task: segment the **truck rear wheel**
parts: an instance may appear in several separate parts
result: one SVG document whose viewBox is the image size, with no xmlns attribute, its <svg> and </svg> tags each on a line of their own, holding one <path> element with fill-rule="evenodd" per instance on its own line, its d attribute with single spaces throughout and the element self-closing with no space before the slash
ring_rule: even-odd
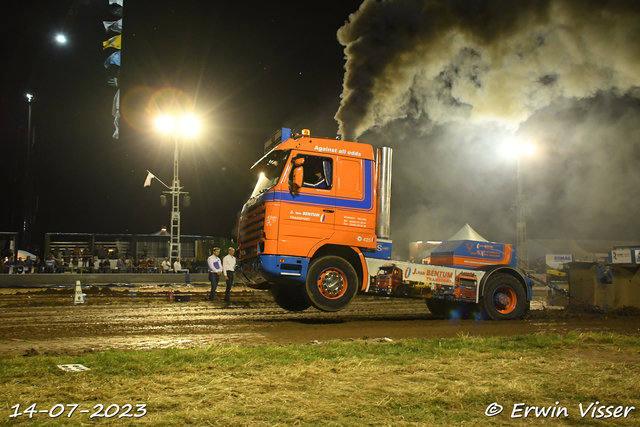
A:
<svg viewBox="0 0 640 427">
<path fill-rule="evenodd" d="M 304 297 L 302 289 L 303 285 L 298 286 L 290 285 L 274 284 L 271 288 L 272 295 L 277 305 L 288 311 L 304 311 L 312 305 Z"/>
<path fill-rule="evenodd" d="M 525 291 L 522 284 L 514 277 L 508 274 L 497 274 L 494 276 L 490 277 L 484 290 L 484 294 L 481 303 L 485 316 L 495 320 L 505 320 L 518 318 L 524 314 L 527 305 L 526 300 Z"/>
<path fill-rule="evenodd" d="M 443 300 L 429 298 L 425 300 L 428 308 L 431 313 L 438 316 L 446 316 L 448 311 L 447 302 Z"/>
<path fill-rule="evenodd" d="M 458 319 L 477 318 L 478 314 L 478 310 L 475 303 L 464 302 L 429 298 L 425 301 L 430 312 L 435 315 L 453 319 Z"/>
<path fill-rule="evenodd" d="M 310 265 L 304 289 L 304 294 L 308 302 L 319 310 L 329 312 L 342 310 L 352 301 L 356 294 L 358 289 L 358 280 L 357 275 L 352 265 L 342 258 L 335 256 L 323 256 L 313 261 Z"/>
</svg>

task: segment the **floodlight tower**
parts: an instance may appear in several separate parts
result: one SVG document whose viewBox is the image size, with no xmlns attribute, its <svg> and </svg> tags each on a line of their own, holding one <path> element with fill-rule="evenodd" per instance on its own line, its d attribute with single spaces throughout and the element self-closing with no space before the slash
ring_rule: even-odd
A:
<svg viewBox="0 0 640 427">
<path fill-rule="evenodd" d="M 522 189 L 521 158 L 525 155 L 530 155 L 535 151 L 535 147 L 531 144 L 523 145 L 515 141 L 506 144 L 505 148 L 510 156 L 515 156 L 517 164 L 516 179 L 516 199 L 515 203 L 516 209 L 516 255 L 518 268 L 525 270 L 529 270 L 529 256 L 527 244 L 527 234 L 526 215 L 527 201 Z"/>
<path fill-rule="evenodd" d="M 180 135 L 187 137 L 195 135 L 199 127 L 198 121 L 194 118 L 189 116 L 181 119 L 179 124 L 179 128 L 175 129 L 174 118 L 167 116 L 163 116 L 156 120 L 157 127 L 164 133 L 173 135 L 174 139 L 174 171 L 172 184 L 169 190 L 164 192 L 170 194 L 172 199 L 171 226 L 171 234 L 169 252 L 169 257 L 172 262 L 175 259 L 181 260 L 180 227 L 180 194 L 185 195 L 185 205 L 189 205 L 188 196 L 188 192 L 182 191 L 183 187 L 180 186 L 179 173 L 179 148 L 178 144 Z"/>
</svg>

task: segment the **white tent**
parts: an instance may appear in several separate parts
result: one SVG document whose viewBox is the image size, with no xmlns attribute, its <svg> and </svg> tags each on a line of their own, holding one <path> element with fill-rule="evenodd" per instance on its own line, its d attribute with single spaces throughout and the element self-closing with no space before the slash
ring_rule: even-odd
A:
<svg viewBox="0 0 640 427">
<path fill-rule="evenodd" d="M 455 234 L 451 237 L 443 242 L 444 244 L 448 241 L 471 240 L 474 241 L 489 242 L 481 236 L 467 223 Z M 440 249 L 444 246 L 442 244 L 429 248 L 423 251 L 419 254 L 420 259 L 425 259 L 430 257 L 432 252 Z"/>
<path fill-rule="evenodd" d="M 458 232 L 445 241 L 471 240 L 476 241 L 489 242 L 481 236 L 467 223 L 461 228 Z"/>
</svg>

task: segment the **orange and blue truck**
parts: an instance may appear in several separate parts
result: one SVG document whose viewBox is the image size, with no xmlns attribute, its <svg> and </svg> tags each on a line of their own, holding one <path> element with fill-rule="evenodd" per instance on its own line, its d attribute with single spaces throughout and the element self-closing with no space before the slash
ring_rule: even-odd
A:
<svg viewBox="0 0 640 427">
<path fill-rule="evenodd" d="M 521 317 L 528 309 L 532 292 L 523 273 L 515 267 L 515 250 L 510 244 L 468 241 L 445 242 L 440 252 L 433 250 L 430 265 L 391 260 L 392 242 L 389 238 L 391 197 L 392 148 L 386 147 L 375 149 L 369 144 L 312 136 L 307 129 L 299 133 L 283 127 L 265 143 L 264 156 L 251 167 L 257 178 L 253 192 L 243 207 L 238 226 L 238 264 L 249 286 L 259 289 L 270 289 L 276 303 L 287 311 L 301 311 L 311 307 L 327 312 L 338 311 L 348 306 L 357 295 L 373 295 L 424 299 L 430 311 L 440 315 L 457 316 L 461 313 L 499 320 Z"/>
</svg>

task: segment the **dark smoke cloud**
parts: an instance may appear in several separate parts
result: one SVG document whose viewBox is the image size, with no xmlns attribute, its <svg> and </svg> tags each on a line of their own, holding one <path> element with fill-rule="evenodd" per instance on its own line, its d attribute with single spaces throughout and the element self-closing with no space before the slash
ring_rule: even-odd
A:
<svg viewBox="0 0 640 427">
<path fill-rule="evenodd" d="M 515 190 L 516 162 L 504 158 L 500 149 L 506 139 L 515 139 L 536 144 L 536 154 L 521 161 L 525 193 L 529 201 L 528 232 L 530 238 L 640 240 L 640 223 L 635 218 L 640 209 L 640 1 L 507 1 L 491 0 L 449 1 L 401 0 L 377 2 L 366 0 L 337 34 L 345 48 L 346 66 L 341 106 L 336 115 L 342 137 L 395 148 L 391 238 L 400 243 L 413 240 L 449 238 L 467 222 L 489 240 L 515 243 Z"/>
<path fill-rule="evenodd" d="M 338 40 L 345 46 L 346 68 L 341 106 L 336 115 L 343 139 L 355 139 L 369 129 L 382 127 L 394 120 L 427 116 L 436 123 L 467 121 L 476 123 L 495 122 L 514 130 L 535 112 L 559 98 L 591 98 L 599 91 L 614 88 L 624 92 L 640 83 L 640 2 L 628 1 L 452 0 L 448 1 L 406 0 L 385 1 L 365 0 L 360 8 L 338 32 Z"/>
</svg>

